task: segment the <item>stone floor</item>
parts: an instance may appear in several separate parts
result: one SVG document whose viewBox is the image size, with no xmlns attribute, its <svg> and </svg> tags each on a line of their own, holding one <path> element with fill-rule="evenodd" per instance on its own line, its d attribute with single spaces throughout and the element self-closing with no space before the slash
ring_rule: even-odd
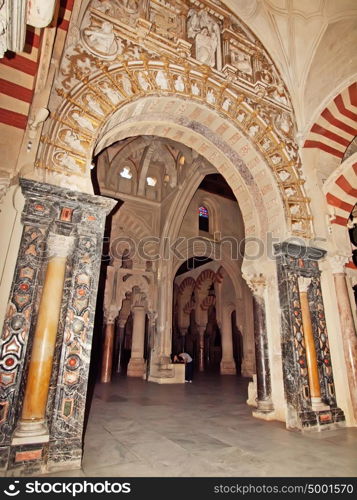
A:
<svg viewBox="0 0 357 500">
<path fill-rule="evenodd" d="M 95 390 L 86 432 L 82 470 L 56 474 L 62 476 L 130 477 L 201 476 L 252 477 L 303 476 L 357 476 L 357 428 L 306 434 L 285 431 L 284 423 L 259 421 L 251 416 L 251 409 L 245 404 L 248 380 L 232 376 L 211 375 L 196 376 L 193 384 L 177 385 L 160 385 L 123 377 L 108 385 L 98 384 Z"/>
</svg>

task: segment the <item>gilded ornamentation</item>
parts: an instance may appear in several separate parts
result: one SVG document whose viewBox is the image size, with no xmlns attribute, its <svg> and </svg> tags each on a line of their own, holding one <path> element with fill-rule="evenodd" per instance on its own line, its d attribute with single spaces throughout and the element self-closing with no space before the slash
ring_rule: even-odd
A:
<svg viewBox="0 0 357 500">
<path fill-rule="evenodd" d="M 171 0 L 167 2 L 156 0 L 141 2 L 113 1 L 91 1 L 80 28 L 85 44 L 79 39 L 67 49 L 57 80 L 57 91 L 59 98 L 53 98 L 51 119 L 46 122 L 37 166 L 69 175 L 88 176 L 93 147 L 99 130 L 113 113 L 138 97 L 150 95 L 176 95 L 202 102 L 233 122 L 251 141 L 270 165 L 285 204 L 285 211 L 293 234 L 304 237 L 311 236 L 311 216 L 300 173 L 300 161 L 294 137 L 294 121 L 287 91 L 275 67 L 260 43 L 244 24 L 221 7 L 215 7 L 207 0 L 197 1 Z M 175 12 L 178 24 L 183 28 L 182 19 L 187 19 L 187 27 L 174 36 L 174 29 L 165 38 L 163 32 L 176 22 L 171 18 Z M 167 23 L 158 27 L 158 13 L 164 9 Z M 88 44 L 100 49 L 96 55 Z M 191 46 L 194 60 L 187 51 Z M 102 41 L 92 41 L 100 35 Z"/>
</svg>

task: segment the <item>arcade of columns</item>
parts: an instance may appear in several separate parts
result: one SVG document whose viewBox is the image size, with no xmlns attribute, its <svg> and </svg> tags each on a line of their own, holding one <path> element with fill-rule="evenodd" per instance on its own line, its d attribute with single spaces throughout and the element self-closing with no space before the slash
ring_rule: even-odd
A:
<svg viewBox="0 0 357 500">
<path fill-rule="evenodd" d="M 20 182 L 25 204 L 22 215 L 23 230 L 1 338 L 0 461 L 3 473 L 26 475 L 81 466 L 83 424 L 96 299 L 105 220 L 116 201 L 91 194 L 90 167 L 93 155 L 126 138 L 143 135 L 164 137 L 183 144 L 207 160 L 227 179 L 239 203 L 246 235 L 259 238 L 269 231 L 282 241 L 274 245 L 274 260 L 265 256 L 253 263 L 247 259 L 249 244 L 241 268 L 252 293 L 253 331 L 257 387 L 257 417 L 285 420 L 288 429 L 318 430 L 345 425 L 345 412 L 351 425 L 355 423 L 357 408 L 356 381 L 357 343 L 343 256 L 332 249 L 317 248 L 309 242 L 313 232 L 311 209 L 304 190 L 298 148 L 294 140 L 294 116 L 287 90 L 270 57 L 248 28 L 217 1 L 209 0 L 122 2 L 86 1 L 74 12 L 73 28 L 66 42 L 61 65 L 46 100 L 52 114 L 36 140 L 39 147 L 33 154 L 36 168 Z M 149 381 L 169 381 L 173 368 L 169 360 L 172 349 L 173 258 L 153 266 L 129 267 L 121 252 L 122 267 L 108 266 L 106 295 L 103 380 L 110 376 L 114 342 L 120 349 L 125 323 L 131 310 L 133 318 L 132 355 L 128 368 L 128 375 L 143 375 L 144 367 L 145 314 L 150 338 Z M 198 166 L 187 183 L 173 190 L 157 220 L 160 236 L 179 236 L 181 223 L 176 213 L 185 213 L 207 167 Z M 222 373 L 233 372 L 230 317 L 231 303 L 217 308 L 222 334 Z M 204 352 L 202 341 L 209 307 L 215 305 L 206 285 L 204 295 L 196 283 L 194 292 L 201 369 Z M 180 332 L 185 334 L 188 316 L 195 307 L 188 298 L 178 310 Z M 328 324 L 335 325 L 324 305 L 325 299 L 339 315 L 341 339 Z M 214 272 L 214 297 L 218 301 L 221 271 Z M 333 300 L 325 282 L 334 280 Z M 117 317 L 119 334 L 115 336 L 113 322 Z M 292 236 L 301 238 L 292 242 L 287 240 Z M 337 354 L 342 345 L 344 355 Z M 342 387 L 345 379 L 349 390 Z"/>
</svg>

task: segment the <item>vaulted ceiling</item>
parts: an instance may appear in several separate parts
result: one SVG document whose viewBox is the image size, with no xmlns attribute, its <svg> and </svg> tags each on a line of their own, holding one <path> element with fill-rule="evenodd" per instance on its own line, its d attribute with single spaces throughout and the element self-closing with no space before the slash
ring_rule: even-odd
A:
<svg viewBox="0 0 357 500">
<path fill-rule="evenodd" d="M 270 53 L 279 68 L 288 87 L 294 104 L 299 132 L 303 141 L 311 126 L 319 114 L 335 96 L 356 79 L 357 67 L 356 49 L 357 45 L 357 1 L 351 0 L 224 0 L 225 4 L 234 12 L 244 20 L 260 39 Z"/>
</svg>

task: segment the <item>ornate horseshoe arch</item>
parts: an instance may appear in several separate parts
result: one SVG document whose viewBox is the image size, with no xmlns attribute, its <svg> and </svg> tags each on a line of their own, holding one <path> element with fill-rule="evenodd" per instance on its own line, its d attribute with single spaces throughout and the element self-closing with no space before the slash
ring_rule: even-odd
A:
<svg viewBox="0 0 357 500">
<path fill-rule="evenodd" d="M 287 91 L 269 56 L 253 34 L 219 2 L 176 1 L 174 7 L 168 3 L 140 2 L 125 2 L 108 2 L 93 0 L 84 14 L 79 27 L 73 25 L 51 100 L 51 117 L 42 137 L 36 167 L 51 172 L 46 178 L 56 184 L 58 175 L 68 177 L 82 189 L 87 183 L 93 152 L 109 144 L 103 140 L 117 121 L 124 122 L 129 104 L 136 104 L 135 115 L 139 119 L 147 98 L 158 99 L 175 97 L 181 101 L 209 110 L 219 123 L 215 132 L 224 139 L 228 130 L 235 129 L 235 135 L 227 138 L 228 142 L 239 145 L 238 155 L 247 165 L 245 184 L 250 184 L 247 175 L 258 177 L 262 174 L 261 162 L 268 166 L 277 190 L 275 196 L 282 205 L 288 234 L 308 238 L 313 234 L 309 204 L 304 192 L 297 146 L 294 140 L 294 117 Z M 199 130 L 200 116 L 190 124 Z M 209 44 L 209 37 L 220 40 L 216 45 Z M 173 11 L 179 20 L 173 21 Z M 200 36 L 201 32 L 210 36 Z"/>
</svg>

